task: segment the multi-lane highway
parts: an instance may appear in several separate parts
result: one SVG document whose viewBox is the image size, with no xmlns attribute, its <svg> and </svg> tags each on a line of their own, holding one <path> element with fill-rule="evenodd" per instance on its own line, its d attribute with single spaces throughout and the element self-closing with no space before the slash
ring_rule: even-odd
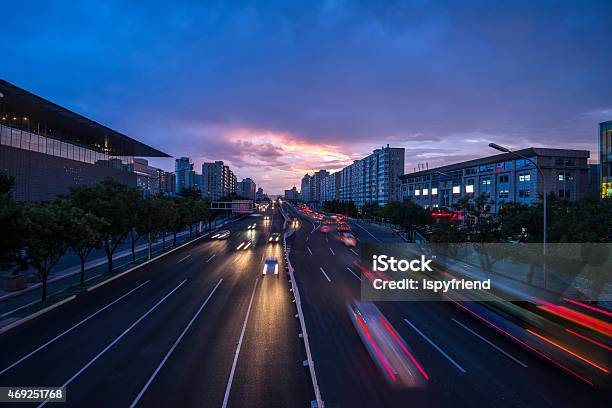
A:
<svg viewBox="0 0 612 408">
<path fill-rule="evenodd" d="M 318 222 L 289 206 L 285 206 L 290 217 L 300 217 L 301 225 L 289 239 L 291 250 L 290 257 L 300 291 L 304 314 L 320 389 L 326 407 L 388 407 L 421 406 L 425 407 L 492 406 L 500 407 L 567 406 L 610 406 L 610 390 L 592 386 L 569 374 L 512 341 L 450 302 L 378 302 L 377 306 L 406 343 L 428 378 L 424 387 L 399 389 L 391 387 L 374 363 L 363 344 L 347 312 L 347 304 L 360 297 L 360 282 L 364 278 L 354 264 L 358 258 L 359 248 L 349 248 L 342 243 L 334 225 L 330 225 L 330 233 L 323 233 Z M 354 221 L 348 221 L 360 242 L 391 242 L 399 240 L 389 230 Z"/>
<path fill-rule="evenodd" d="M 66 386 L 68 406 L 124 406 L 271 407 L 310 406 L 313 393 L 308 371 L 303 362 L 306 358 L 292 295 L 286 275 L 281 243 L 268 243 L 269 234 L 282 231 L 283 219 L 277 212 L 268 210 L 269 221 L 264 221 L 263 214 L 248 216 L 228 226 L 231 236 L 226 240 L 216 240 L 208 236 L 167 255 L 43 315 L 0 335 L 0 386 Z M 264 262 L 272 257 L 278 260 L 280 275 L 262 274 Z"/>
<path fill-rule="evenodd" d="M 66 386 L 68 406 L 217 407 L 309 407 L 315 396 L 308 368 L 303 365 L 306 355 L 296 308 L 285 270 L 282 243 L 268 243 L 270 235 L 284 231 L 284 218 L 277 208 L 244 218 L 226 227 L 232 232 L 227 241 L 204 237 L 76 299 L 0 335 L 0 386 Z M 284 214 L 301 219 L 287 239 L 299 292 L 318 384 L 326 407 L 475 406 L 521 407 L 544 406 L 610 406 L 609 390 L 587 384 L 520 346 L 450 302 L 377 302 L 380 312 L 405 343 L 412 359 L 419 363 L 424 386 L 403 388 L 391 387 L 373 360 L 349 315 L 347 306 L 360 296 L 360 283 L 365 278 L 354 263 L 359 257 L 359 245 L 368 242 L 394 242 L 398 240 L 389 230 L 351 220 L 350 225 L 360 244 L 354 248 L 345 246 L 332 224 L 328 233 L 323 233 L 318 222 L 283 203 Z M 277 259 L 279 276 L 269 267 L 262 273 L 267 260 Z"/>
</svg>

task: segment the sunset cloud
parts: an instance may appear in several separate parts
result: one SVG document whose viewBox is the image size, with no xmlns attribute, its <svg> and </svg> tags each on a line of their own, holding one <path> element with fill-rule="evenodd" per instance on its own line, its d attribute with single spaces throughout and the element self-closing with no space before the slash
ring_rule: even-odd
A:
<svg viewBox="0 0 612 408">
<path fill-rule="evenodd" d="M 612 119 L 610 71 L 612 52 L 602 52 L 604 42 L 612 36 L 612 25 L 601 23 L 612 14 L 611 1 L 567 2 L 506 2 L 406 1 L 336 2 L 315 0 L 308 2 L 206 2 L 186 1 L 154 5 L 111 1 L 94 3 L 60 1 L 36 4 L 36 12 L 24 12 L 22 3 L 7 3 L 2 11 L 9 17 L 0 28 L 0 45 L 3 51 L 2 78 L 175 156 L 191 156 L 198 166 L 204 161 L 223 160 L 232 166 L 239 177 L 251 177 L 272 194 L 298 184 L 304 173 L 321 169 L 336 170 L 386 144 L 406 148 L 406 171 L 426 163 L 430 167 L 494 153 L 486 146 L 490 141 L 515 147 L 548 146 L 590 150 L 596 160 L 598 122 Z M 172 170 L 174 161 L 153 159 L 152 164 Z M 15 47 L 15 33 L 19 33 L 19 46 Z"/>
</svg>

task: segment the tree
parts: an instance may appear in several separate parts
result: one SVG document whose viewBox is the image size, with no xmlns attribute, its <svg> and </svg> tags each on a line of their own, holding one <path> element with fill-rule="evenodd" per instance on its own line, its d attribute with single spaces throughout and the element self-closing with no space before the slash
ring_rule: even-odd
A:
<svg viewBox="0 0 612 408">
<path fill-rule="evenodd" d="M 152 245 L 155 235 L 159 233 L 163 229 L 166 224 L 164 220 L 165 215 L 164 212 L 166 199 L 159 197 L 150 197 L 143 201 L 138 211 L 137 221 L 134 229 L 142 236 L 147 236 L 148 252 L 148 259 L 151 259 L 152 253 Z"/>
<path fill-rule="evenodd" d="M 165 252 L 166 246 L 166 232 L 172 230 L 176 220 L 177 216 L 177 211 L 174 199 L 167 197 L 162 196 L 157 199 L 158 200 L 157 207 L 159 223 L 159 231 L 162 235 L 162 247 Z"/>
<path fill-rule="evenodd" d="M 2 227 L 2 232 L 0 235 L 0 269 L 5 270 L 11 268 L 16 262 L 18 265 L 12 272 L 16 274 L 21 269 L 25 269 L 26 265 L 19 255 L 20 251 L 25 245 L 22 232 L 21 217 L 21 206 L 17 204 L 11 199 L 10 193 L 15 179 L 0 171 L 0 224 Z"/>
<path fill-rule="evenodd" d="M 186 221 L 189 228 L 189 237 L 191 240 L 193 231 L 193 226 L 201 221 L 207 217 L 209 211 L 205 203 L 200 200 L 186 199 L 185 205 L 187 208 L 187 214 Z"/>
<path fill-rule="evenodd" d="M 42 281 L 42 291 L 41 302 L 46 301 L 48 276 L 68 248 L 68 227 L 74 220 L 65 212 L 57 202 L 27 204 L 24 209 L 23 220 L 25 229 L 26 253 L 27 262 L 37 271 Z"/>
<path fill-rule="evenodd" d="M 172 246 L 175 247 L 177 234 L 185 228 L 190 219 L 190 211 L 189 204 L 188 200 L 178 198 L 173 200 L 174 212 L 174 216 L 173 220 L 170 225 L 170 230 L 173 235 L 173 241 Z"/>
<path fill-rule="evenodd" d="M 141 217 L 149 216 L 143 212 L 144 204 L 146 200 L 141 194 L 138 194 L 133 190 L 128 193 L 130 197 L 127 204 L 130 208 L 131 219 L 130 223 L 132 226 L 129 233 L 130 238 L 131 256 L 131 262 L 135 264 L 136 260 L 135 246 L 138 240 L 143 237 L 145 233 L 136 227 L 142 222 Z"/>
<path fill-rule="evenodd" d="M 69 197 L 76 207 L 99 218 L 108 221 L 100 229 L 102 237 L 102 245 L 108 260 L 108 272 L 113 273 L 113 253 L 119 245 L 127 236 L 135 225 L 134 218 L 134 209 L 131 204 L 141 193 L 136 189 L 109 178 L 93 186 L 79 186 L 72 189 Z"/>
<path fill-rule="evenodd" d="M 176 194 L 179 196 L 186 198 L 190 198 L 196 200 L 200 199 L 202 196 L 201 190 L 194 186 L 192 186 L 187 188 L 183 188 Z"/>
<path fill-rule="evenodd" d="M 93 250 L 101 248 L 101 241 L 102 235 L 100 231 L 100 227 L 106 225 L 107 221 L 99 218 L 90 213 L 85 213 L 80 209 L 76 207 L 68 200 L 60 200 L 59 209 L 70 222 L 66 226 L 66 235 L 67 245 L 78 255 L 80 262 L 80 284 L 85 285 L 85 262 Z"/>
</svg>

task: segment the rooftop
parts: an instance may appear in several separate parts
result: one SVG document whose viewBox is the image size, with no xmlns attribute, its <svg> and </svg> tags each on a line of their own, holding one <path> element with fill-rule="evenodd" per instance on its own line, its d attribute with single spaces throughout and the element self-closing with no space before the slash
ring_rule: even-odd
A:
<svg viewBox="0 0 612 408">
<path fill-rule="evenodd" d="M 85 117 L 16 86 L 0 78 L 0 112 L 8 116 L 6 120 L 11 121 L 15 115 L 20 115 L 14 119 L 16 123 L 6 123 L 8 126 L 26 128 L 35 133 L 39 133 L 49 137 L 100 152 L 104 152 L 114 156 L 130 156 L 171 157 L 163 152 Z"/>
<path fill-rule="evenodd" d="M 473 167 L 493 163 L 518 159 L 520 158 L 511 153 L 502 153 L 499 154 L 452 164 L 440 167 L 405 174 L 399 177 L 402 179 L 409 177 L 428 174 L 439 171 L 443 172 L 457 170 L 469 167 Z M 587 158 L 590 156 L 590 152 L 586 150 L 554 149 L 552 148 L 539 148 L 531 147 L 529 148 L 513 151 L 518 154 L 530 158 L 536 156 L 566 157 Z"/>
</svg>

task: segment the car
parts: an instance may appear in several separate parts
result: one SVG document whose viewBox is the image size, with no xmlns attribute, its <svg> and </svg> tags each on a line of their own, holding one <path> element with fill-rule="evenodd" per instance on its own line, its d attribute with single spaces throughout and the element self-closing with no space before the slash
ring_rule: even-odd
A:
<svg viewBox="0 0 612 408">
<path fill-rule="evenodd" d="M 274 273 L 274 275 L 278 275 L 278 261 L 276 257 L 270 257 L 265 260 L 263 269 L 262 274 L 265 275 L 268 273 Z"/>
<path fill-rule="evenodd" d="M 339 224 L 339 231 L 343 232 L 347 232 L 351 230 L 349 226 L 348 225 L 343 223 L 344 224 Z"/>
<path fill-rule="evenodd" d="M 253 224 L 248 226 L 247 229 L 251 230 L 256 228 L 256 223 Z"/>
<path fill-rule="evenodd" d="M 264 216 L 264 221 L 269 221 L 270 219 L 270 217 L 268 216 Z"/>
<path fill-rule="evenodd" d="M 327 225 L 331 225 L 332 223 L 332 221 L 328 219 L 324 221 L 324 224 Z"/>
<path fill-rule="evenodd" d="M 229 230 L 222 230 L 220 231 L 219 231 L 214 235 L 210 238 L 214 239 L 223 240 L 228 239 L 231 233 Z"/>
<path fill-rule="evenodd" d="M 328 233 L 329 231 L 329 227 L 324 225 L 324 226 L 321 227 L 321 232 L 324 233 Z"/>
<path fill-rule="evenodd" d="M 348 233 L 343 233 L 341 239 L 344 244 L 349 247 L 355 247 L 357 244 L 357 240 L 351 233 L 347 232 Z"/>
<path fill-rule="evenodd" d="M 279 242 L 280 238 L 280 233 L 272 233 L 270 236 L 268 241 L 271 242 Z"/>
</svg>

